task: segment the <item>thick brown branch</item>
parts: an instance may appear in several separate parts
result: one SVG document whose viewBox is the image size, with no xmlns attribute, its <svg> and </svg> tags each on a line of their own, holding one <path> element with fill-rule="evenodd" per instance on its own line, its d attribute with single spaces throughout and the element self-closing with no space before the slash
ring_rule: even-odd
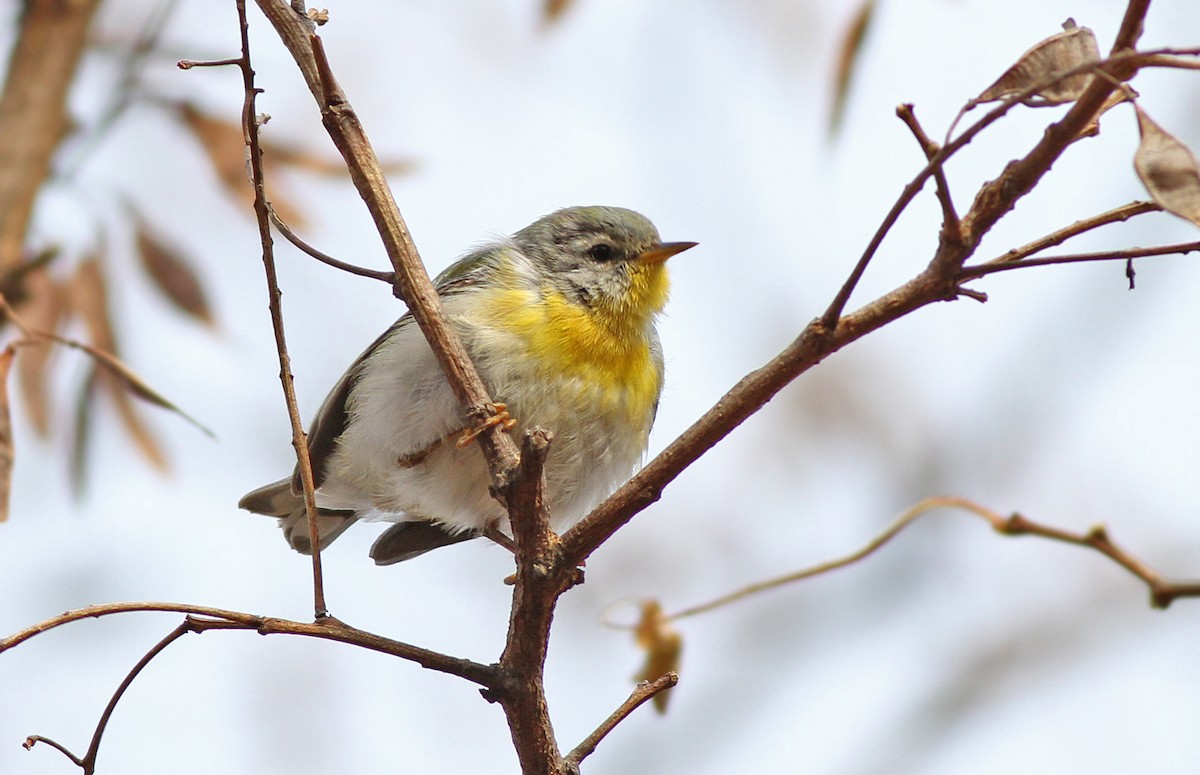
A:
<svg viewBox="0 0 1200 775">
<path fill-rule="evenodd" d="M 36 197 L 49 174 L 52 157 L 68 130 L 67 97 L 86 43 L 87 31 L 100 0 L 78 0 L 71 2 L 56 0 L 30 0 L 22 4 L 19 34 L 11 55 L 0 101 L 0 162 L 0 237 L 0 271 L 20 264 L 26 231 Z"/>
<path fill-rule="evenodd" d="M 506 680 L 489 696 L 504 707 L 514 745 L 523 773 L 560 773 L 563 766 L 548 709 L 543 679 L 550 629 L 557 599 L 569 586 L 572 577 L 556 559 L 559 540 L 550 529 L 549 516 L 543 504 L 543 467 L 550 448 L 551 434 L 544 429 L 532 428 L 525 435 L 518 468 L 513 471 L 503 491 L 513 522 L 517 567 L 508 634 L 500 665 Z"/>
<path fill-rule="evenodd" d="M 955 285 L 927 270 L 916 278 L 839 320 L 836 329 L 830 333 L 819 319 L 810 323 L 795 341 L 765 365 L 747 375 L 698 420 L 654 459 L 583 520 L 562 536 L 563 562 L 579 564 L 620 527 L 660 497 L 662 490 L 692 463 L 754 413 L 794 379 L 836 351 L 867 334 L 928 304 L 954 297 Z"/>
</svg>

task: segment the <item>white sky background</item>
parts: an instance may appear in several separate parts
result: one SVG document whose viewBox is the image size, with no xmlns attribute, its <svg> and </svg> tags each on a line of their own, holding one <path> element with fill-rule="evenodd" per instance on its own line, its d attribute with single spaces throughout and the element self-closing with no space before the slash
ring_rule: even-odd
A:
<svg viewBox="0 0 1200 775">
<path fill-rule="evenodd" d="M 893 110 L 909 101 L 931 135 L 940 136 L 958 108 L 1070 15 L 1110 46 L 1124 4 L 1051 0 L 883 3 L 866 46 L 841 136 L 825 138 L 834 49 L 855 3 L 578 1 L 560 24 L 544 29 L 534 0 L 448 3 L 335 3 L 323 34 L 333 67 L 382 156 L 415 158 L 419 171 L 393 181 L 396 196 L 432 274 L 475 243 L 568 204 L 618 204 L 649 214 L 666 239 L 702 243 L 673 262 L 674 294 L 662 326 L 669 378 L 651 450 L 661 449 L 743 375 L 771 357 L 825 306 L 923 156 Z M 601 627 L 602 611 L 619 599 L 657 597 L 671 611 L 854 549 L 906 507 L 927 495 L 956 494 L 1073 530 L 1106 521 L 1117 540 L 1167 575 L 1200 575 L 1196 497 L 1200 271 L 1191 256 L 1145 260 L 1129 293 L 1120 263 L 1018 271 L 973 284 L 992 298 L 929 307 L 829 358 L 703 459 L 587 564 L 587 584 L 562 599 L 551 648 L 547 687 L 560 744 L 570 749 L 627 695 L 640 660 L 628 634 Z M 932 515 L 863 565 L 678 624 L 686 640 L 681 679 L 665 718 L 643 708 L 585 763 L 587 773 L 1194 772 L 1200 756 L 1196 603 L 1150 611 L 1144 586 L 1098 555 L 1033 539 L 1002 539 L 971 518 Z M 96 217 L 110 225 L 112 292 L 125 358 L 155 387 L 217 431 L 214 443 L 167 414 L 150 417 L 172 456 L 174 475 L 162 479 L 137 460 L 109 410 L 96 416 L 90 489 L 82 503 L 68 497 L 62 439 L 42 443 L 20 428 L 13 514 L 0 531 L 0 630 L 8 633 L 66 609 L 119 600 L 174 600 L 303 619 L 311 613 L 309 562 L 287 549 L 271 521 L 235 510 L 239 495 L 290 470 L 292 461 L 253 222 L 218 194 L 202 155 L 159 110 L 141 107 L 126 117 L 82 171 L 89 200 L 47 194 L 35 228 L 41 240 L 93 245 Z M 216 632 L 179 641 L 144 671 L 116 711 L 100 753 L 100 772 L 246 773 L 515 772 L 504 716 L 464 682 L 351 648 L 288 638 Z M 381 570 L 366 558 L 373 528 L 358 527 L 325 554 L 328 601 L 337 617 L 394 638 L 486 662 L 498 657 L 507 619 L 509 558 L 479 541 Z M 75 769 L 51 748 L 20 749 L 26 734 L 46 734 L 82 754 L 104 703 L 125 673 L 180 617 L 135 614 L 58 629 L 0 657 L 0 773 L 66 773 Z M 402 311 L 383 286 L 335 272 L 279 247 L 290 348 L 306 419 L 347 364 Z M 977 257 L 991 257 L 1073 221 L 1145 196 L 1131 169 L 1136 123 L 1124 106 L 1105 117 L 1100 137 L 1079 143 L 985 243 Z M 110 200 L 125 192 L 196 258 L 219 312 L 215 336 L 180 318 L 139 275 Z M 304 234 L 328 253 L 381 268 L 386 263 L 365 211 L 348 184 L 294 174 L 286 182 L 312 218 Z M 272 32 L 255 19 L 253 46 L 268 134 L 315 149 L 329 148 L 309 95 Z M 861 304 L 919 272 L 935 248 L 940 211 L 927 191 L 892 233 L 854 300 Z M 1020 111 L 954 160 L 949 174 L 960 209 L 1060 111 Z M 233 3 L 182 3 L 167 34 L 172 55 L 219 58 L 237 53 Z M 1196 76 L 1172 70 L 1138 78 L 1143 106 L 1172 133 L 1200 148 Z M 235 120 L 242 97 L 235 70 L 178 72 L 164 62 L 149 82 Z M 1162 214 L 1073 241 L 1070 252 L 1193 240 L 1196 229 Z M 1143 46 L 1197 46 L 1200 10 L 1192 0 L 1163 0 L 1151 9 Z M 113 74 L 109 61 L 95 60 L 75 97 L 80 116 L 93 115 Z M 140 25 L 142 3 L 112 3 L 102 21 L 109 37 Z M 73 352 L 60 355 L 63 419 L 85 366 Z"/>
</svg>

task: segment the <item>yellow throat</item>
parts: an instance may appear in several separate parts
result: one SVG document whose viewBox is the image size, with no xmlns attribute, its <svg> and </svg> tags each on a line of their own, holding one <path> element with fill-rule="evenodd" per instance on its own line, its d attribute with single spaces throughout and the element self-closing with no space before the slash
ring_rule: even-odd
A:
<svg viewBox="0 0 1200 775">
<path fill-rule="evenodd" d="M 549 377 L 568 376 L 599 389 L 599 397 L 606 410 L 616 409 L 623 404 L 632 422 L 648 416 L 659 393 L 662 376 L 649 347 L 652 318 L 666 303 L 669 287 L 668 275 L 664 264 L 632 265 L 628 290 L 621 299 L 597 297 L 589 307 L 570 300 L 558 289 L 546 283 L 538 290 L 509 288 L 496 294 L 488 305 L 488 317 L 519 337 L 540 364 L 540 371 Z"/>
</svg>

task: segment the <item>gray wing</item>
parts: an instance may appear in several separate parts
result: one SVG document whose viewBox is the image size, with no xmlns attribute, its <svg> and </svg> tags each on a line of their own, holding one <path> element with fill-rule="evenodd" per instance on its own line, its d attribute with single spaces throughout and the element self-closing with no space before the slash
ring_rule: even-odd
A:
<svg viewBox="0 0 1200 775">
<path fill-rule="evenodd" d="M 346 402 L 366 363 L 380 346 L 400 328 L 417 324 L 409 312 L 403 316 L 369 346 L 353 363 L 324 400 L 309 430 L 308 439 L 310 459 L 316 487 L 320 487 L 326 476 L 326 464 L 335 447 L 337 439 L 345 430 L 347 419 Z M 498 245 L 490 245 L 468 254 L 451 265 L 435 279 L 436 288 L 440 297 L 445 298 L 467 290 L 484 280 L 496 267 L 496 262 L 501 252 Z M 294 492 L 303 491 L 298 468 L 294 470 L 291 485 Z"/>
<path fill-rule="evenodd" d="M 335 448 L 337 439 L 345 429 L 347 421 L 346 402 L 366 363 L 377 349 L 399 328 L 416 324 L 410 314 L 406 314 L 379 336 L 350 366 L 323 401 L 309 429 L 308 436 L 309 453 L 315 488 L 319 488 L 325 480 L 327 462 Z M 302 492 L 303 488 L 298 464 L 291 477 L 291 490 L 295 493 Z"/>
</svg>

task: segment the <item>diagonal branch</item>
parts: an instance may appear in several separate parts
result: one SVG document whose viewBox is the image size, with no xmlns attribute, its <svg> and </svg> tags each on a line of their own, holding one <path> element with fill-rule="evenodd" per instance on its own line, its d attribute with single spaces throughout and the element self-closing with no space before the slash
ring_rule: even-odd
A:
<svg viewBox="0 0 1200 775">
<path fill-rule="evenodd" d="M 396 273 L 396 289 L 425 335 L 463 408 L 470 427 L 479 426 L 493 414 L 495 405 L 457 335 L 448 325 L 438 296 L 429 279 L 414 242 L 388 186 L 380 163 L 355 112 L 331 72 L 319 37 L 314 34 L 312 21 L 280 0 L 255 0 L 292 55 L 321 110 L 324 126 L 346 162 L 352 181 L 368 208 Z M 495 482 L 500 485 L 517 460 L 516 445 L 496 426 L 479 437 Z"/>
<path fill-rule="evenodd" d="M 593 753 L 601 741 L 620 723 L 640 706 L 660 693 L 673 687 L 678 683 L 678 674 L 669 672 L 652 681 L 644 681 L 637 684 L 628 698 L 602 723 L 565 757 L 565 761 L 576 768 L 588 756 Z"/>
<path fill-rule="evenodd" d="M 662 489 L 699 457 L 761 407 L 792 380 L 849 343 L 932 302 L 953 300 L 962 294 L 960 271 L 985 234 L 1034 187 L 1062 153 L 1082 136 L 1082 131 L 1102 112 L 1107 98 L 1120 82 L 1094 77 L 1082 96 L 1057 123 L 1051 125 L 1027 155 L 1009 164 L 998 178 L 983 185 L 961 222 L 961 240 L 942 240 L 927 269 L 907 283 L 850 314 L 842 315 L 846 304 L 880 245 L 909 203 L 949 157 L 1017 105 L 1061 79 L 1092 71 L 1126 76 L 1143 64 L 1145 55 L 1125 52 L 1136 38 L 1138 28 L 1129 19 L 1145 16 L 1147 0 L 1131 0 L 1110 59 L 1068 70 L 1009 97 L 932 156 L 892 206 L 838 293 L 821 317 L 809 324 L 795 341 L 768 363 L 745 377 L 672 444 L 563 537 L 563 561 L 580 562 L 636 514 L 661 497 Z"/>
</svg>

